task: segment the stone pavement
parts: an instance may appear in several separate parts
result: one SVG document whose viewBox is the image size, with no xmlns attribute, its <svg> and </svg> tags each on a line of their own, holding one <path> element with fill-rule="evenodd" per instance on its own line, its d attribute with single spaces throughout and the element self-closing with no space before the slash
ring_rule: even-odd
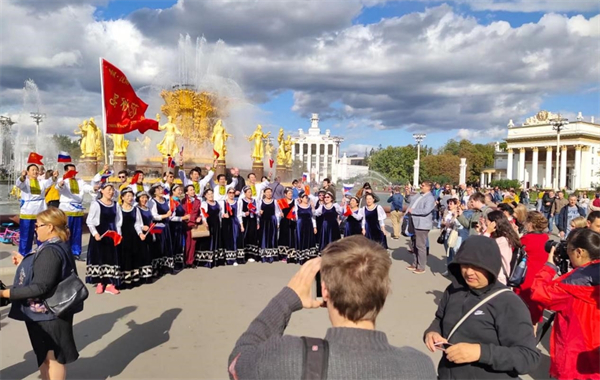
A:
<svg viewBox="0 0 600 380">
<path fill-rule="evenodd" d="M 210 270 L 205 268 L 187 269 L 178 274 L 164 277 L 155 283 L 124 291 L 118 296 L 94 294 L 92 288 L 83 312 L 75 316 L 74 333 L 80 356 L 79 360 L 68 366 L 68 379 L 105 379 L 111 377 L 125 379 L 227 379 L 227 359 L 237 339 L 250 322 L 298 270 L 299 266 L 282 263 L 267 264 L 251 263 L 234 267 L 221 267 Z M 390 343 L 397 346 L 410 345 L 428 354 L 437 366 L 442 354 L 429 352 L 422 342 L 422 334 L 433 318 L 438 303 L 449 280 L 439 274 L 445 270 L 445 259 L 442 247 L 435 243 L 439 230 L 433 230 L 430 235 L 432 245 L 428 265 L 430 269 L 424 275 L 415 275 L 405 269 L 411 257 L 406 248 L 405 239 L 389 240 L 393 259 L 391 273 L 392 291 L 378 320 L 377 328 L 387 333 Z M 38 379 L 38 374 L 35 360 L 24 323 L 7 318 L 8 308 L 1 308 L 0 312 L 1 348 L 0 379 Z M 303 310 L 293 314 L 286 334 L 322 337 L 330 325 L 326 311 L 322 310 Z M 548 339 L 545 339 L 544 360 L 536 372 L 523 378 L 548 379 L 549 360 L 547 356 Z M 7 267 L 0 277 L 6 283 L 13 283 Z M 85 271 L 85 263 L 78 263 L 79 274 Z"/>
</svg>

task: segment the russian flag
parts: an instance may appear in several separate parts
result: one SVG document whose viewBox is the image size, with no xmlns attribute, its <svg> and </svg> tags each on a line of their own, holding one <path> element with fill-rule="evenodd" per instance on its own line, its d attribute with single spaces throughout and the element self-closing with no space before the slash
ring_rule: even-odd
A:
<svg viewBox="0 0 600 380">
<path fill-rule="evenodd" d="M 303 173 L 302 176 L 302 180 L 303 182 L 307 181 L 308 175 L 307 173 Z"/>
<path fill-rule="evenodd" d="M 255 203 L 248 203 L 248 208 L 249 212 L 254 213 L 256 213 L 257 209 L 255 205 L 253 204 Z"/>
<path fill-rule="evenodd" d="M 175 168 L 175 163 L 173 159 L 169 154 L 168 156 L 168 168 Z"/>
<path fill-rule="evenodd" d="M 159 224 L 152 223 L 149 228 L 148 233 L 155 234 L 160 234 L 164 231 L 165 227 L 166 226 L 162 223 L 157 223 Z"/>
<path fill-rule="evenodd" d="M 350 192 L 354 186 L 354 184 L 345 184 L 344 182 L 343 187 L 344 194 Z"/>
<path fill-rule="evenodd" d="M 72 161 L 71 157 L 67 152 L 63 151 L 59 151 L 58 156 L 58 162 L 61 163 L 71 163 Z"/>
<path fill-rule="evenodd" d="M 107 179 L 111 176 L 112 176 L 113 172 L 109 170 L 105 170 L 107 171 L 102 171 L 100 172 L 101 178 L 101 182 L 106 182 Z"/>
</svg>

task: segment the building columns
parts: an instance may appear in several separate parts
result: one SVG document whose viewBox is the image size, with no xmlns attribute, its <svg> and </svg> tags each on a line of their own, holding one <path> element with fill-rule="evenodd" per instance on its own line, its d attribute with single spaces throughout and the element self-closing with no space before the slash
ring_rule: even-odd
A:
<svg viewBox="0 0 600 380">
<path fill-rule="evenodd" d="M 576 147 L 575 145 L 575 160 L 574 177 L 573 190 L 581 188 L 581 178 L 583 174 L 582 171 L 581 158 L 582 160 L 582 147 L 581 145 L 577 145 Z"/>
<path fill-rule="evenodd" d="M 308 143 L 304 146 L 307 150 L 307 170 L 309 173 L 309 182 L 310 180 L 310 176 L 312 173 L 312 153 L 311 149 L 312 144 Z"/>
<path fill-rule="evenodd" d="M 552 151 L 553 147 L 547 146 L 546 149 L 546 160 L 545 187 L 549 189 L 553 188 L 552 183 Z"/>
<path fill-rule="evenodd" d="M 507 149 L 507 154 L 508 152 L 507 159 L 507 178 L 508 180 L 512 180 L 513 178 L 513 149 Z"/>
<path fill-rule="evenodd" d="M 519 151 L 518 172 L 518 178 L 519 182 L 524 183 L 525 179 L 525 148 L 520 148 Z"/>
<path fill-rule="evenodd" d="M 480 177 L 480 188 L 484 188 L 486 186 L 485 182 L 485 178 L 486 174 L 487 173 L 481 172 Z"/>
<path fill-rule="evenodd" d="M 591 186 L 590 173 L 591 169 L 591 165 L 590 146 L 582 146 L 582 157 L 581 172 L 580 187 L 583 188 L 589 189 Z"/>
<path fill-rule="evenodd" d="M 322 178 L 321 179 L 320 158 L 320 148 L 321 144 L 320 143 L 316 143 L 316 177 L 318 180 L 318 182 L 321 182 Z"/>
<path fill-rule="evenodd" d="M 560 182 L 559 189 L 562 189 L 566 187 L 567 173 L 567 146 L 562 146 L 561 149 L 560 171 Z"/>
<path fill-rule="evenodd" d="M 530 187 L 534 186 L 539 185 L 538 180 L 538 174 L 539 148 L 535 147 L 531 150 L 533 151 L 532 164 L 532 173 L 530 181 Z"/>
</svg>

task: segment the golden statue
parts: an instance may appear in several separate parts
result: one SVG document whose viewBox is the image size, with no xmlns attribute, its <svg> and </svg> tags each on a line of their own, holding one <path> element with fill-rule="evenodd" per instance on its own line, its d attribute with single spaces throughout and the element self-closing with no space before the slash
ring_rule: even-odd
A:
<svg viewBox="0 0 600 380">
<path fill-rule="evenodd" d="M 115 156 L 126 156 L 128 145 L 129 147 L 129 141 L 125 139 L 124 135 L 122 134 L 111 134 L 109 137 L 112 139 L 113 143 L 113 151 Z"/>
<path fill-rule="evenodd" d="M 213 145 L 213 150 L 219 154 L 219 159 L 224 159 L 227 152 L 225 143 L 228 138 L 233 136 L 230 134 L 226 133 L 225 129 L 222 124 L 222 120 L 219 119 L 216 123 L 213 128 L 213 132 L 211 136 L 210 141 Z"/>
<path fill-rule="evenodd" d="M 136 142 L 138 142 L 142 147 L 145 150 L 149 149 L 150 145 L 152 141 L 151 140 L 148 136 L 145 136 L 143 140 L 141 140 L 138 138 L 136 138 Z"/>
<path fill-rule="evenodd" d="M 265 154 L 270 160 L 272 157 L 273 153 L 275 150 L 270 138 L 268 139 L 267 140 L 265 146 Z"/>
<path fill-rule="evenodd" d="M 88 119 L 90 120 L 85 120 L 79 125 L 79 129 L 73 132 L 77 135 L 82 135 L 81 139 L 80 146 L 82 153 L 82 157 L 93 157 L 97 158 L 103 156 L 102 147 L 102 135 L 100 129 L 96 125 L 93 118 Z"/>
<path fill-rule="evenodd" d="M 283 128 L 280 128 L 277 140 L 278 141 L 277 160 L 277 165 L 280 166 L 285 166 L 287 161 L 285 147 L 284 132 Z"/>
<path fill-rule="evenodd" d="M 179 152 L 176 142 L 176 136 L 182 134 L 177 127 L 172 121 L 172 117 L 168 115 L 168 122 L 158 127 L 160 131 L 166 130 L 165 135 L 162 140 L 157 146 L 160 153 L 165 157 L 169 155 L 174 158 Z M 156 120 L 160 122 L 160 114 L 156 114 Z"/>
<path fill-rule="evenodd" d="M 262 125 L 258 124 L 256 129 L 250 137 L 248 137 L 248 141 L 254 141 L 254 147 L 252 153 L 252 158 L 255 163 L 262 163 L 264 158 L 263 145 L 263 140 L 267 138 L 271 132 L 264 134 L 262 130 Z"/>
<path fill-rule="evenodd" d="M 292 138 L 290 134 L 288 134 L 286 139 L 284 143 L 285 157 L 286 166 L 291 167 L 293 159 L 292 154 L 292 147 L 293 143 Z"/>
</svg>

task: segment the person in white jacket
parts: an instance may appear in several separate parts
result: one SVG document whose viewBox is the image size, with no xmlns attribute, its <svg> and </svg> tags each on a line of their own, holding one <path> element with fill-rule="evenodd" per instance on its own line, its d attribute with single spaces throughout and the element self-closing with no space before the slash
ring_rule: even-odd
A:
<svg viewBox="0 0 600 380">
<path fill-rule="evenodd" d="M 38 180 L 39 170 L 37 164 L 29 164 L 26 170 L 22 171 L 20 176 L 16 180 L 15 186 L 21 190 L 21 200 L 19 228 L 20 234 L 19 253 L 24 256 L 31 251 L 33 244 L 36 219 L 37 215 L 47 208 L 45 201 L 45 192 L 56 180 L 58 172 L 54 172 L 52 177 L 47 179 Z"/>
</svg>

